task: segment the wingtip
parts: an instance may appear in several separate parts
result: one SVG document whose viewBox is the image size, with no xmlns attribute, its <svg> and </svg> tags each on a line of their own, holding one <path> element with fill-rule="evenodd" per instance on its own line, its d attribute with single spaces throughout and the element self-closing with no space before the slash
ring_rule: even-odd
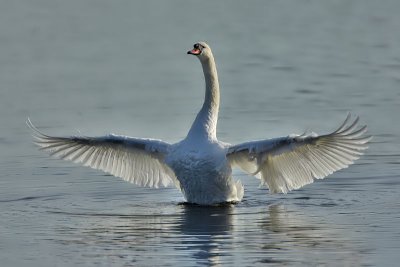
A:
<svg viewBox="0 0 400 267">
<path fill-rule="evenodd" d="M 26 121 L 25 120 L 26 125 L 30 128 L 29 129 L 33 131 L 33 136 L 35 137 L 39 131 L 33 124 L 29 117 L 28 117 Z"/>
<path fill-rule="evenodd" d="M 334 131 L 334 133 L 338 133 L 342 131 L 344 129 L 345 129 L 348 124 L 349 120 L 351 119 L 352 115 L 350 112 L 348 112 L 345 119 L 341 125 Z"/>
<path fill-rule="evenodd" d="M 365 143 L 369 143 L 374 137 L 375 136 L 369 135 L 364 137 L 365 139 Z"/>
<path fill-rule="evenodd" d="M 333 132 L 334 134 L 345 135 L 349 133 L 356 132 L 360 135 L 365 133 L 366 131 L 367 133 L 367 125 L 365 125 L 361 126 L 357 131 L 356 128 L 358 128 L 360 118 L 358 115 L 354 115 L 354 117 L 349 111 L 343 123 L 339 126 L 337 130 Z M 351 121 L 350 123 L 352 117 L 353 119 L 352 123 Z"/>
<path fill-rule="evenodd" d="M 28 126 L 31 131 L 32 129 L 32 137 L 35 139 L 34 142 L 36 145 L 40 146 L 40 142 L 47 138 L 49 136 L 43 133 L 38 129 L 34 125 L 30 119 L 29 116 L 26 121 L 26 125 Z"/>
<path fill-rule="evenodd" d="M 25 122 L 28 127 L 31 128 L 33 127 L 33 123 L 31 121 L 29 117 L 28 116 Z"/>
</svg>

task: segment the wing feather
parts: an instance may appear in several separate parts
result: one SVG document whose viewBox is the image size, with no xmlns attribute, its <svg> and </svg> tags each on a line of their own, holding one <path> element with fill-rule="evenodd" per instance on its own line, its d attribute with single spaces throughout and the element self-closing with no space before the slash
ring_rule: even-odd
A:
<svg viewBox="0 0 400 267">
<path fill-rule="evenodd" d="M 291 190 L 299 188 L 307 184 L 312 183 L 314 179 L 321 179 L 331 174 L 336 171 L 347 167 L 352 164 L 362 155 L 364 150 L 368 148 L 368 143 L 372 137 L 365 135 L 367 128 L 366 126 L 358 127 L 359 118 L 357 116 L 351 123 L 351 115 L 349 114 L 337 130 L 329 134 L 319 136 L 314 133 L 307 135 L 292 135 L 287 137 L 265 140 L 247 142 L 239 145 L 232 146 L 228 149 L 227 158 L 233 166 L 237 166 L 246 172 L 253 175 L 259 175 L 261 179 L 261 183 L 267 186 L 272 193 L 279 192 L 286 193 Z"/>
<path fill-rule="evenodd" d="M 120 177 L 129 182 L 142 186 L 157 187 L 174 185 L 179 188 L 179 183 L 173 171 L 164 163 L 164 159 L 168 151 L 170 145 L 159 140 L 134 138 L 124 136 L 112 135 L 97 137 L 74 136 L 70 137 L 55 137 L 44 134 L 37 129 L 28 119 L 27 124 L 32 129 L 36 144 L 43 150 L 47 152 L 52 156 L 84 165 L 96 169 L 102 170 L 115 176 Z"/>
</svg>

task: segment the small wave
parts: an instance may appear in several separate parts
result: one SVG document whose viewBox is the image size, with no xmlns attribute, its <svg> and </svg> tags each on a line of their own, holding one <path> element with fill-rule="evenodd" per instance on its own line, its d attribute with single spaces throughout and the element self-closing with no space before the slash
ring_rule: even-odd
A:
<svg viewBox="0 0 400 267">
<path fill-rule="evenodd" d="M 137 218 L 147 218 L 164 217 L 162 218 L 171 217 L 175 217 L 178 215 L 174 214 L 166 214 L 162 213 L 158 214 L 133 214 L 113 213 L 106 213 L 86 212 L 74 212 L 62 211 L 51 210 L 46 212 L 52 214 L 66 215 L 70 216 L 95 217 L 100 217 L 104 218 L 109 217 L 124 218 L 134 219 Z"/>
<path fill-rule="evenodd" d="M 14 202 L 23 201 L 30 201 L 40 199 L 44 199 L 48 200 L 57 198 L 61 196 L 62 195 L 46 195 L 44 196 L 30 196 L 18 198 L 12 199 L 0 199 L 0 203 Z"/>
</svg>

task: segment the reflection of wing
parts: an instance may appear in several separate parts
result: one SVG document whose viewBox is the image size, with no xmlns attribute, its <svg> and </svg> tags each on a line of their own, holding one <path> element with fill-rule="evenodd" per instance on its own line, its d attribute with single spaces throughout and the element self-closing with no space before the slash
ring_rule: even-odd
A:
<svg viewBox="0 0 400 267">
<path fill-rule="evenodd" d="M 307 135 L 295 135 L 274 139 L 248 142 L 230 147 L 227 154 L 227 157 L 232 165 L 236 165 L 246 172 L 255 175 L 261 176 L 262 183 L 266 185 L 272 193 L 279 192 L 286 193 L 291 190 L 299 188 L 307 184 L 312 183 L 314 178 L 321 179 L 336 171 L 347 167 L 362 155 L 362 151 L 368 148 L 367 143 L 372 137 L 363 135 L 366 131 L 366 125 L 357 130 L 358 116 L 353 123 L 349 124 L 350 113 L 344 122 L 335 132 L 325 135 L 319 136 L 315 134 Z"/>
<path fill-rule="evenodd" d="M 76 163 L 80 163 L 91 168 L 102 170 L 115 176 L 121 177 L 125 180 L 138 185 L 152 187 L 167 186 L 173 184 L 178 185 L 178 182 L 173 171 L 162 161 L 168 151 L 170 145 L 164 142 L 157 140 L 132 138 L 124 136 L 111 135 L 100 137 L 86 137 L 82 136 L 64 137 L 54 137 L 46 135 L 42 133 L 34 127 L 32 123 L 28 120 L 27 125 L 34 131 L 35 143 L 40 146 L 42 150 L 49 152 L 53 156 L 66 160 L 70 160 Z"/>
</svg>

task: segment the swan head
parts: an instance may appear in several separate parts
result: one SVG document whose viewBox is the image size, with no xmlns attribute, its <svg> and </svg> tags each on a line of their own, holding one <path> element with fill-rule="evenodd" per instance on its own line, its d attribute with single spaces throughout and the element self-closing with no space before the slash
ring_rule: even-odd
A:
<svg viewBox="0 0 400 267">
<path fill-rule="evenodd" d="M 202 61 L 202 60 L 207 59 L 212 57 L 212 53 L 210 48 L 207 43 L 203 42 L 198 42 L 193 45 L 193 49 L 188 51 L 187 54 L 195 55 L 197 57 Z"/>
</svg>

